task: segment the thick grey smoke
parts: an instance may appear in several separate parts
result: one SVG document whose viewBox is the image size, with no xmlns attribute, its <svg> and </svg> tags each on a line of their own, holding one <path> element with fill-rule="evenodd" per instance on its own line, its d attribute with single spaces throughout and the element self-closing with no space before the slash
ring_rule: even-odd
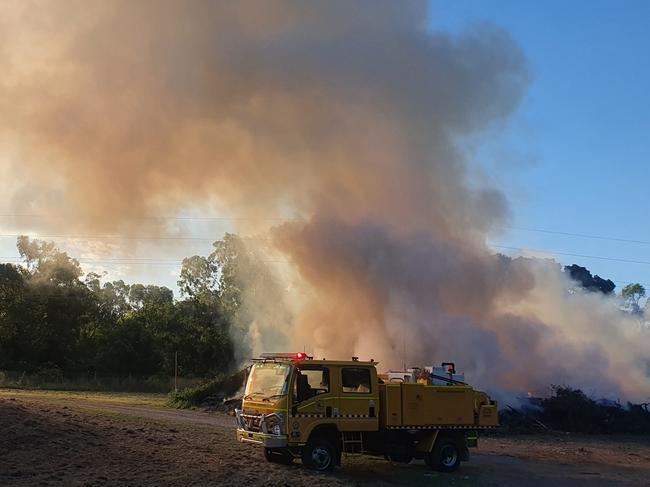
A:
<svg viewBox="0 0 650 487">
<path fill-rule="evenodd" d="M 429 31 L 426 2 L 364 1 L 101 1 L 4 2 L 0 9 L 3 75 L 0 85 L 0 147 L 14 164 L 16 209 L 52 214 L 51 225 L 129 231 L 130 216 L 158 214 L 188 205 L 218 205 L 249 222 L 248 229 L 258 230 L 273 217 L 294 220 L 271 230 L 274 246 L 290 262 L 300 289 L 300 303 L 292 302 L 296 319 L 281 332 L 294 339 L 286 347 L 308 345 L 317 355 L 374 357 L 388 367 L 453 359 L 480 385 L 507 391 L 538 390 L 552 383 L 565 383 L 632 398 L 648 397 L 650 388 L 646 374 L 649 338 L 636 332 L 611 303 L 601 298 L 566 293 L 567 282 L 557 266 L 494 256 L 485 245 L 486 236 L 504 223 L 508 215 L 506 198 L 496 188 L 468 186 L 469 171 L 457 142 L 501 123 L 515 110 L 529 79 L 524 56 L 506 32 L 489 25 L 476 25 L 457 36 Z M 256 317 L 256 329 L 268 330 L 264 316 Z"/>
</svg>

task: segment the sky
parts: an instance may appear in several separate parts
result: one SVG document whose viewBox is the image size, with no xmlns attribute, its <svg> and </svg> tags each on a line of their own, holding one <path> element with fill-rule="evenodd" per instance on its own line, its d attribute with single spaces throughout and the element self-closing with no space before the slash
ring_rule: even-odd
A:
<svg viewBox="0 0 650 487">
<path fill-rule="evenodd" d="M 532 81 L 520 109 L 506 126 L 464 144 L 472 165 L 501 187 L 509 199 L 512 213 L 510 225 L 490 241 L 496 250 L 513 255 L 523 253 L 553 256 L 563 264 L 577 263 L 606 278 L 616 281 L 618 291 L 628 282 L 639 282 L 650 285 L 650 230 L 645 213 L 647 190 L 646 170 L 650 145 L 650 65 L 647 52 L 650 45 L 650 1 L 547 1 L 543 2 L 436 0 L 431 3 L 430 29 L 459 32 L 477 23 L 489 22 L 505 28 L 521 47 L 528 61 Z M 76 257 L 81 257 L 86 270 L 111 271 L 108 277 L 167 285 L 175 289 L 181 257 L 210 252 L 210 242 L 235 226 L 222 214 L 207 213 L 199 208 L 176 215 L 190 220 L 170 220 L 170 225 L 185 227 L 187 236 L 204 240 L 176 240 L 158 248 L 146 241 L 109 240 L 115 251 L 100 263 L 83 262 L 83 258 L 96 259 L 100 249 L 78 251 L 86 242 L 52 238 Z M 30 221 L 24 218 L 18 222 L 10 216 L 2 216 L 1 257 L 16 256 L 14 233 L 29 233 Z M 116 263 L 110 259 L 140 259 L 138 264 Z M 634 240 L 648 243 L 633 243 L 620 240 Z"/>
<path fill-rule="evenodd" d="M 650 43 L 650 1 L 549 1 L 539 2 L 499 1 L 435 0 L 432 4 L 430 24 L 434 28 L 458 33 L 474 23 L 490 22 L 505 28 L 521 47 L 529 61 L 531 84 L 519 111 L 500 135 L 488 134 L 472 155 L 475 164 L 485 167 L 504 189 L 511 203 L 512 223 L 504 234 L 493 238 L 494 245 L 551 252 L 645 262 L 645 264 L 554 254 L 562 264 L 576 263 L 616 282 L 618 291 L 629 281 L 650 284 L 650 227 L 646 214 L 648 191 L 647 167 L 650 160 L 650 65 L 648 54 Z M 638 243 L 546 233 L 559 232 L 647 242 Z M 515 254 L 520 252 L 497 247 L 503 252 Z"/>
</svg>

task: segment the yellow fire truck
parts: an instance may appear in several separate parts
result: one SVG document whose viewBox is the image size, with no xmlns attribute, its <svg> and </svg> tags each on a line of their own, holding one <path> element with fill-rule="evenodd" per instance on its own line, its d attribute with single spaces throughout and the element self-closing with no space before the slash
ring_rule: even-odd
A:
<svg viewBox="0 0 650 487">
<path fill-rule="evenodd" d="M 304 465 L 315 470 L 328 470 L 340 464 L 343 452 L 381 456 L 391 461 L 408 463 L 414 458 L 423 459 L 430 468 L 442 471 L 455 471 L 469 456 L 468 447 L 477 445 L 477 430 L 498 427 L 497 405 L 485 393 L 477 391 L 467 384 L 449 378 L 445 385 L 429 385 L 428 380 L 409 381 L 406 374 L 397 383 L 378 375 L 375 361 L 360 361 L 355 357 L 348 361 L 315 360 L 303 353 L 264 354 L 255 360 L 249 372 L 241 409 L 236 411 L 238 441 L 263 446 L 267 461 L 289 464 L 296 458 L 301 458 Z"/>
</svg>

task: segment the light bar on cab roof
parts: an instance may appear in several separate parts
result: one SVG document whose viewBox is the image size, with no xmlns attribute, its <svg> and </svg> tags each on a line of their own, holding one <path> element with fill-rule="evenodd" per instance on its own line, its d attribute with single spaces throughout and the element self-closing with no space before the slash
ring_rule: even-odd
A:
<svg viewBox="0 0 650 487">
<path fill-rule="evenodd" d="M 296 353 L 262 353 L 260 358 L 267 359 L 278 359 L 299 360 L 297 361 L 306 360 L 310 360 L 314 358 L 310 356 L 303 352 L 298 352 Z"/>
</svg>

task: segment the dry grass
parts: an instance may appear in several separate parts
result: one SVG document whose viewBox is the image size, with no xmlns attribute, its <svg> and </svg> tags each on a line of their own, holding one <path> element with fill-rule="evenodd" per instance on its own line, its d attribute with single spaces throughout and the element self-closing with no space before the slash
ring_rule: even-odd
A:
<svg viewBox="0 0 650 487">
<path fill-rule="evenodd" d="M 77 486 L 207 486 L 211 485 L 264 486 L 434 486 L 475 487 L 488 486 L 511 487 L 544 487 L 551 485 L 562 487 L 604 487 L 612 485 L 643 486 L 650 474 L 650 440 L 642 439 L 572 436 L 550 437 L 484 438 L 471 461 L 454 474 L 440 474 L 427 470 L 420 461 L 407 465 L 394 465 L 382 459 L 365 457 L 347 458 L 343 467 L 331 474 L 318 474 L 304 469 L 298 460 L 290 467 L 266 463 L 263 458 L 261 449 L 237 443 L 234 434 L 233 419 L 225 415 L 163 408 L 166 396 L 156 395 L 0 390 L 0 486 L 35 486 L 46 485 Z"/>
<path fill-rule="evenodd" d="M 94 403 L 123 405 L 157 407 L 164 408 L 168 398 L 167 394 L 135 393 L 90 392 L 86 391 L 60 391 L 38 390 L 10 389 L 0 389 L 0 398 L 21 398 L 39 401 L 62 401 L 73 402 L 78 401 L 84 403 Z"/>
</svg>

